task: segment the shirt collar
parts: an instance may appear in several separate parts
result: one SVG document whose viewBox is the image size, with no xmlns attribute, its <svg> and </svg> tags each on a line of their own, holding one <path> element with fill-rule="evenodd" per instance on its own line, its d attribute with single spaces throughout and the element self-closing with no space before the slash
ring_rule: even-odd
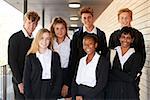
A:
<svg viewBox="0 0 150 100">
<path fill-rule="evenodd" d="M 33 35 L 29 36 L 27 32 L 23 26 L 22 30 L 26 38 L 27 37 L 32 39 L 33 37 Z"/>
<path fill-rule="evenodd" d="M 97 34 L 97 31 L 95 25 L 92 31 L 90 32 L 87 30 L 85 26 L 83 26 L 83 34 L 85 32 Z"/>
<path fill-rule="evenodd" d="M 45 52 L 44 53 L 40 53 L 39 51 L 36 52 L 36 56 L 39 58 L 41 56 L 46 56 L 51 55 L 52 51 L 51 50 L 47 48 Z"/>
</svg>

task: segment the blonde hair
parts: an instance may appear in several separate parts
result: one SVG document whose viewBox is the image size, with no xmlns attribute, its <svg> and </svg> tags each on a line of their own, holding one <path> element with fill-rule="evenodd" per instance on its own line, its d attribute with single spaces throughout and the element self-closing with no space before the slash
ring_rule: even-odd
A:
<svg viewBox="0 0 150 100">
<path fill-rule="evenodd" d="M 54 17 L 56 18 L 53 18 L 50 28 L 51 33 L 52 31 L 53 37 L 56 37 L 55 30 L 54 29 L 57 23 L 58 24 L 63 24 L 65 26 L 66 32 L 66 36 L 69 38 L 67 30 L 67 24 L 65 20 L 63 18 L 59 17 Z"/>
<path fill-rule="evenodd" d="M 80 15 L 82 15 L 84 13 L 89 13 L 93 16 L 94 11 L 93 10 L 91 7 L 82 7 L 80 10 Z"/>
<path fill-rule="evenodd" d="M 37 33 L 36 36 L 33 41 L 29 50 L 27 53 L 27 55 L 31 54 L 32 53 L 36 53 L 39 49 L 39 42 L 41 39 L 44 33 L 47 32 L 50 34 L 50 43 L 48 47 L 48 48 L 52 50 L 52 35 L 48 29 L 44 28 L 40 29 Z"/>
<path fill-rule="evenodd" d="M 132 21 L 132 11 L 131 10 L 127 8 L 122 8 L 124 9 L 120 9 L 118 12 L 118 18 L 119 20 L 119 15 L 124 12 L 126 12 L 130 14 L 131 19 Z"/>
<path fill-rule="evenodd" d="M 33 22 L 38 22 L 40 20 L 40 16 L 36 13 L 38 12 L 32 11 L 27 11 L 29 12 L 25 13 L 24 17 L 24 21 L 27 19 L 31 20 Z"/>
</svg>

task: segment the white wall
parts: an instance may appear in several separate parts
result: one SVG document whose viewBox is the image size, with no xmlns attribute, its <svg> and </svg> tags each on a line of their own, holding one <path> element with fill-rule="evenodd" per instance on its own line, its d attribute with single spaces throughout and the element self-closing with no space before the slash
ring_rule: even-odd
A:
<svg viewBox="0 0 150 100">
<path fill-rule="evenodd" d="M 126 7 L 132 10 L 133 12 L 133 16 L 132 27 L 136 28 L 137 29 L 143 33 L 145 41 L 146 49 L 146 62 L 144 67 L 142 71 L 143 73 L 141 77 L 140 88 L 140 96 L 141 100 L 150 100 L 150 65 L 150 0 L 113 0 L 113 1 L 107 8 L 99 17 L 95 22 L 94 24 L 104 31 L 106 33 L 107 41 L 109 40 L 109 37 L 111 33 L 115 30 L 119 28 L 120 24 L 118 23 L 117 16 L 118 11 L 123 8 L 127 8 Z"/>
</svg>

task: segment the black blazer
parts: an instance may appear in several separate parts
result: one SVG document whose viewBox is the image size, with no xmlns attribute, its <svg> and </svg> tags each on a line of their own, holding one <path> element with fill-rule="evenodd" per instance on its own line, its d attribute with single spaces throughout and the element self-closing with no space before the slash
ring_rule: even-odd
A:
<svg viewBox="0 0 150 100">
<path fill-rule="evenodd" d="M 76 72 L 76 73 L 72 83 L 72 92 L 71 90 L 72 96 L 83 96 L 83 98 L 88 98 L 86 99 L 92 98 L 90 99 L 95 99 L 99 100 L 100 99 L 104 99 L 104 88 L 107 82 L 108 76 L 109 61 L 104 57 L 102 56 L 100 56 L 97 66 L 96 71 L 96 85 L 95 87 L 91 87 L 87 86 L 80 84 L 82 85 L 78 85 L 75 80 L 76 80 L 77 69 Z"/>
<path fill-rule="evenodd" d="M 42 73 L 42 68 L 41 64 L 39 60 L 36 56 L 36 54 L 31 54 L 27 56 L 25 61 L 24 78 L 24 82 L 23 80 L 24 84 L 25 96 L 27 99 L 36 99 L 40 98 L 41 91 L 40 89 L 41 85 Z M 55 98 L 60 94 L 62 82 L 62 72 L 61 67 L 60 58 L 58 54 L 59 53 L 53 52 L 52 53 L 51 70 L 51 84 L 50 84 L 52 88 L 51 93 L 52 94 L 50 94 L 52 98 Z"/>
<path fill-rule="evenodd" d="M 134 28 L 132 28 L 132 29 L 134 33 L 135 38 L 133 43 L 133 47 L 137 53 L 138 51 L 142 56 L 141 67 L 140 68 L 142 69 L 144 65 L 146 57 L 146 53 L 144 40 L 143 36 L 141 32 Z M 114 49 L 115 47 L 120 45 L 119 37 L 121 33 L 120 34 L 120 29 L 115 31 L 111 34 L 109 41 L 109 48 Z"/>
<path fill-rule="evenodd" d="M 88 34 L 90 33 L 84 32 L 83 34 L 83 27 L 81 27 L 74 33 L 73 38 L 71 41 L 71 48 L 69 62 L 68 66 L 69 70 L 69 75 L 67 76 L 70 76 L 69 81 L 68 83 L 71 84 L 73 76 L 74 76 L 75 70 L 77 65 L 78 65 L 80 58 L 81 58 L 86 55 L 86 54 L 83 49 L 83 43 L 82 45 L 83 37 Z M 96 28 L 97 32 L 98 40 L 99 40 L 98 47 L 97 46 L 96 52 L 99 52 L 97 53 L 101 52 L 101 55 L 106 55 L 108 50 L 107 45 L 105 34 L 105 33 L 98 28 Z"/>
<path fill-rule="evenodd" d="M 118 53 L 116 53 L 116 55 L 114 59 L 112 68 L 110 68 L 109 73 L 108 83 L 106 87 L 106 100 L 109 99 L 126 100 L 132 99 L 135 100 L 140 100 L 138 99 L 139 97 L 138 93 L 139 91 L 139 87 L 136 80 L 138 78 L 137 75 L 141 70 L 140 66 L 141 58 L 142 58 L 140 54 L 141 53 L 133 53 L 127 60 L 124 64 L 123 68 L 122 70 L 121 65 L 118 55 Z"/>
<path fill-rule="evenodd" d="M 24 66 L 25 56 L 29 49 L 31 45 L 33 39 L 31 39 L 27 37 L 25 37 L 24 33 L 22 31 L 22 30 L 18 32 L 13 34 L 10 38 L 9 40 L 8 49 L 8 63 L 10 66 L 13 76 L 13 82 L 16 84 L 22 83 L 23 74 Z"/>
</svg>

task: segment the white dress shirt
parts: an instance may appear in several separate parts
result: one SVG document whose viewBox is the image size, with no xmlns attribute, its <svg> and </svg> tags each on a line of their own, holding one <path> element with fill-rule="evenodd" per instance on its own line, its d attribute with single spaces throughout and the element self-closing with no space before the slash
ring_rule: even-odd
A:
<svg viewBox="0 0 150 100">
<path fill-rule="evenodd" d="M 86 65 L 87 54 L 85 57 L 81 58 L 79 64 L 76 78 L 76 82 L 79 86 L 80 84 L 85 85 L 90 87 L 94 87 L 96 84 L 96 69 L 100 56 L 99 54 L 95 52 L 95 54 L 91 61 L 87 64 Z"/>
<path fill-rule="evenodd" d="M 55 51 L 58 52 L 59 56 L 60 54 L 61 68 L 67 68 L 68 66 L 70 51 L 70 39 L 67 37 L 66 37 L 63 42 L 59 44 L 57 42 L 55 38 L 54 41 L 54 45 L 53 46 Z"/>
<path fill-rule="evenodd" d="M 42 79 L 51 79 L 51 62 L 52 58 L 51 60 L 52 55 L 52 51 L 49 49 L 47 49 L 46 52 L 42 53 L 37 52 L 36 55 L 40 62 L 42 66 L 43 71 L 42 72 Z"/>
<path fill-rule="evenodd" d="M 27 32 L 24 28 L 23 26 L 22 30 L 26 38 L 27 37 L 31 39 L 33 38 L 33 35 L 29 36 Z"/>
<path fill-rule="evenodd" d="M 87 27 L 83 26 L 83 34 L 85 32 L 97 34 L 97 31 L 95 25 L 93 29 L 93 30 L 89 32 L 86 28 Z"/>
</svg>

